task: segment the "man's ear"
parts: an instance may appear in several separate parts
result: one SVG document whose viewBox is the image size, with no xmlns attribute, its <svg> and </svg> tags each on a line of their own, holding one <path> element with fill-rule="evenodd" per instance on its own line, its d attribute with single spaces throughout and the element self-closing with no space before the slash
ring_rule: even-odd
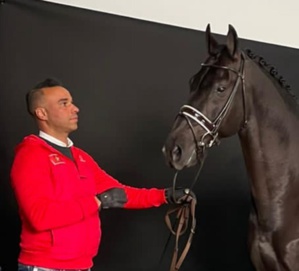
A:
<svg viewBox="0 0 299 271">
<path fill-rule="evenodd" d="M 39 107 L 35 109 L 35 114 L 38 119 L 42 120 L 46 120 L 47 118 L 47 114 L 45 109 L 41 107 Z"/>
</svg>

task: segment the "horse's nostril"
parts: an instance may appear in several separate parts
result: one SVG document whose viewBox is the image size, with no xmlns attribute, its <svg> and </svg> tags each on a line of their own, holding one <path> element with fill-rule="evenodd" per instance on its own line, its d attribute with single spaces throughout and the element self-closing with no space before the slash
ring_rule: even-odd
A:
<svg viewBox="0 0 299 271">
<path fill-rule="evenodd" d="M 176 145 L 173 149 L 172 152 L 172 160 L 174 161 L 178 161 L 180 159 L 181 155 L 181 149 L 180 147 Z"/>
</svg>

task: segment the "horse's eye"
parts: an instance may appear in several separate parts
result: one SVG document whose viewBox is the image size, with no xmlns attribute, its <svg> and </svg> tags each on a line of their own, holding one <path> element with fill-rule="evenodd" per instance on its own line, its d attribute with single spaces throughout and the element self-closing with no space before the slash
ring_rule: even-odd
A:
<svg viewBox="0 0 299 271">
<path fill-rule="evenodd" d="M 221 93 L 225 91 L 226 88 L 223 86 L 219 86 L 217 89 L 217 91 Z"/>
</svg>

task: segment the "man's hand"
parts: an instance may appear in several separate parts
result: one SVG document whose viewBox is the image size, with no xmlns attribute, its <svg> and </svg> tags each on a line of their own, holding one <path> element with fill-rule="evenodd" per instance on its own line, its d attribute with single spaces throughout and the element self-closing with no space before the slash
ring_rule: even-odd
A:
<svg viewBox="0 0 299 271">
<path fill-rule="evenodd" d="M 168 204 L 182 204 L 191 202 L 192 199 L 196 199 L 196 196 L 193 191 L 192 191 L 188 188 L 177 188 L 173 189 L 173 187 L 172 187 L 165 189 L 165 196 Z"/>
<path fill-rule="evenodd" d="M 125 192 L 123 188 L 112 188 L 100 194 L 96 195 L 96 196 L 99 200 L 101 203 L 100 207 L 104 209 L 113 208 L 122 208 L 127 201 L 127 197 Z"/>
</svg>

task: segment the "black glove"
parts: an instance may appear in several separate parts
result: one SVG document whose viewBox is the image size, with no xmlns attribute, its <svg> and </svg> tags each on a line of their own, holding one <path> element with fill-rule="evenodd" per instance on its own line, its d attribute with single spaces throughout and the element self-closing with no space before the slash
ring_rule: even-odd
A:
<svg viewBox="0 0 299 271">
<path fill-rule="evenodd" d="M 127 201 L 127 197 L 125 192 L 123 188 L 113 188 L 95 196 L 101 201 L 101 208 L 105 209 L 112 208 L 122 208 Z"/>
<path fill-rule="evenodd" d="M 196 197 L 193 191 L 192 191 L 188 188 L 175 188 L 175 191 L 172 187 L 165 189 L 165 196 L 168 204 L 182 204 L 191 202 L 192 199 L 196 199 Z"/>
</svg>

